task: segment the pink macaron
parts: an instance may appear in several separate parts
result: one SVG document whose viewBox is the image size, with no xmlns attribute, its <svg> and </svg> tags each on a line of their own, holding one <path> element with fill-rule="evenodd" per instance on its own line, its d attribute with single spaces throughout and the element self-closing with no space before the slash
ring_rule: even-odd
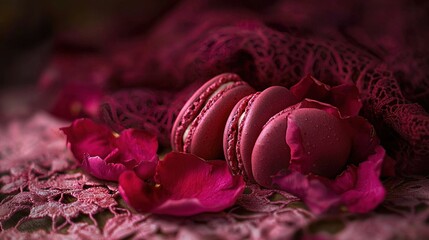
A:
<svg viewBox="0 0 429 240">
<path fill-rule="evenodd" d="M 272 177 L 282 170 L 288 169 L 293 160 L 296 168 L 298 166 L 303 174 L 314 174 L 330 178 L 334 177 L 343 170 L 350 153 L 351 145 L 351 140 L 343 123 L 336 117 L 325 111 L 315 108 L 299 108 L 297 104 L 286 109 L 273 116 L 264 126 L 255 143 L 252 153 L 251 165 L 254 178 L 257 183 L 265 187 L 271 188 Z"/>
<path fill-rule="evenodd" d="M 175 121 L 172 129 L 171 138 L 171 143 L 173 151 L 185 152 L 194 154 L 207 160 L 214 159 L 224 159 L 223 148 L 223 134 L 226 122 L 231 111 L 239 100 L 250 94 L 255 93 L 254 89 L 241 79 L 237 74 L 226 73 L 217 76 L 208 81 L 195 92 L 185 104 Z"/>
<path fill-rule="evenodd" d="M 255 93 L 244 98 L 237 103 L 228 118 L 224 132 L 223 144 L 225 157 L 231 171 L 235 175 L 243 175 L 247 181 L 254 182 L 251 163 L 253 147 L 265 124 L 272 116 L 284 109 L 298 102 L 296 98 L 287 88 L 279 86 L 272 86 L 261 92 Z"/>
</svg>

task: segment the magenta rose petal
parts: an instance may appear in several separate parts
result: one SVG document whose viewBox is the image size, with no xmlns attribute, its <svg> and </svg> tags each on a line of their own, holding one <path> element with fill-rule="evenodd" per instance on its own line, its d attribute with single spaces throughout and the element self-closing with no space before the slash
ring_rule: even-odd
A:
<svg viewBox="0 0 429 240">
<path fill-rule="evenodd" d="M 119 178 L 119 191 L 123 199 L 132 207 L 136 210 L 140 212 L 151 212 L 164 202 L 165 202 L 167 197 L 165 193 L 161 187 L 157 185 L 152 185 L 147 183 L 137 176 L 135 172 L 128 170 L 122 173 Z"/>
<path fill-rule="evenodd" d="M 142 179 L 148 179 L 153 177 L 154 175 L 155 177 L 157 162 L 158 164 L 158 156 L 156 155 L 152 157 L 154 158 L 147 161 L 142 161 L 133 168 L 134 172 Z"/>
<path fill-rule="evenodd" d="M 135 173 L 122 174 L 120 178 L 121 194 L 131 206 L 140 211 L 179 216 L 187 216 L 205 212 L 217 212 L 232 206 L 243 191 L 245 186 L 243 179 L 238 176 L 232 176 L 225 161 L 214 160 L 210 161 L 206 161 L 194 155 L 182 153 L 173 152 L 166 155 L 164 159 L 158 163 L 155 179 L 156 185 L 152 187 L 152 190 L 147 190 L 148 185 L 140 184 L 142 189 L 140 193 L 132 192 L 139 190 L 134 187 L 130 181 L 135 181 Z M 156 199 L 157 203 L 152 203 L 150 208 L 143 206 L 147 199 Z"/>
<path fill-rule="evenodd" d="M 342 196 L 342 201 L 348 208 L 350 212 L 364 213 L 373 210 L 376 206 L 382 202 L 385 196 L 386 192 L 379 178 L 380 174 L 385 151 L 382 147 L 378 146 L 375 150 L 375 153 L 369 157 L 367 161 L 361 163 L 357 170 L 357 176 L 355 186 L 354 188 L 350 190 L 345 192 Z"/>
<path fill-rule="evenodd" d="M 298 99 L 303 100 L 306 98 L 312 99 L 326 103 L 336 106 L 339 110 L 342 116 L 356 116 L 359 112 L 362 106 L 362 103 L 359 96 L 359 92 L 356 86 L 352 84 L 342 84 L 337 86 L 331 87 L 323 83 L 308 75 L 300 80 L 298 83 L 291 87 L 291 91 Z"/>
<path fill-rule="evenodd" d="M 118 160 L 128 168 L 126 169 L 133 169 L 140 178 L 145 179 L 152 178 L 155 174 L 155 170 L 159 159 L 157 153 L 158 146 L 158 142 L 156 136 L 143 131 L 131 129 L 128 129 L 121 132 L 120 136 L 116 139 L 115 144 L 121 151 Z"/>
<path fill-rule="evenodd" d="M 132 129 L 127 129 L 122 131 L 120 135 L 115 142 L 115 146 L 121 150 L 121 155 L 122 163 L 125 164 L 129 161 L 137 159 L 144 159 L 147 161 L 158 161 L 157 155 L 158 143 L 156 136 L 143 131 Z M 139 165 L 132 162 L 129 163 L 134 166 Z"/>
<path fill-rule="evenodd" d="M 333 207 L 338 205 L 341 200 L 340 196 L 330 189 L 321 181 L 317 178 L 308 175 L 304 175 L 296 171 L 286 171 L 288 172 L 283 172 L 277 175 L 273 176 L 273 182 L 274 186 L 280 189 L 288 192 L 300 198 L 311 210 L 313 212 L 317 214 L 324 212 Z"/>
<path fill-rule="evenodd" d="M 359 92 L 356 86 L 352 84 L 342 84 L 331 88 L 330 97 L 329 103 L 337 107 L 340 111 L 343 116 L 357 116 L 362 108 L 362 102 L 360 99 Z"/>
<path fill-rule="evenodd" d="M 158 160 L 157 151 L 158 145 L 157 138 L 150 134 L 140 130 L 128 129 L 123 131 L 120 135 L 116 135 L 107 127 L 103 125 L 94 123 L 91 119 L 78 119 L 73 122 L 70 127 L 61 128 L 67 136 L 67 141 L 75 157 L 82 165 L 82 169 L 94 176 L 101 179 L 113 181 L 117 181 L 121 173 L 127 169 L 136 171 L 136 174 L 143 179 L 153 178 Z"/>
<path fill-rule="evenodd" d="M 296 171 L 291 171 L 279 174 L 273 177 L 273 184 L 280 189 L 291 193 L 302 199 L 314 213 L 320 213 L 325 212 L 330 209 L 333 209 L 342 205 L 347 207 L 350 212 L 363 213 L 369 212 L 379 205 L 383 200 L 385 196 L 385 190 L 379 178 L 383 159 L 385 154 L 383 147 L 377 147 L 372 155 L 368 157 L 367 161 L 361 163 L 358 167 L 350 166 L 334 180 L 332 180 L 322 177 L 310 175 L 305 175 Z"/>
<path fill-rule="evenodd" d="M 180 153 L 169 153 L 164 160 L 159 162 L 155 178 L 163 186 L 165 190 L 171 193 L 169 200 L 157 209 L 157 213 L 176 213 L 180 215 L 191 215 L 202 212 L 217 212 L 233 205 L 246 186 L 241 176 L 232 176 L 225 161 L 216 160 L 206 161 L 193 155 Z"/>
<path fill-rule="evenodd" d="M 76 120 L 68 127 L 61 128 L 61 129 L 67 137 L 67 141 L 70 145 L 71 150 L 75 157 L 80 163 L 84 160 L 86 155 L 93 156 L 98 156 L 104 158 L 110 154 L 112 150 L 112 143 L 115 137 L 110 129 L 106 126 L 97 124 L 91 120 L 82 118 Z"/>
<path fill-rule="evenodd" d="M 335 178 L 335 181 L 325 181 L 325 185 L 326 184 L 330 187 L 336 192 L 340 194 L 349 190 L 353 188 L 354 187 L 357 180 L 357 167 L 353 165 L 349 165 L 345 171 Z"/>
<path fill-rule="evenodd" d="M 123 164 L 117 163 L 108 163 L 103 159 L 97 156 L 93 157 L 88 157 L 84 159 L 81 166 L 83 170 L 95 177 L 101 179 L 111 181 L 117 181 L 121 173 L 125 171 L 127 169 Z"/>
<path fill-rule="evenodd" d="M 376 135 L 375 131 L 372 125 L 365 119 L 359 116 L 353 117 L 347 119 L 348 124 L 349 128 L 348 129 L 349 133 L 352 137 L 352 151 L 350 155 L 349 162 L 357 165 L 363 161 L 366 161 L 368 156 L 372 153 L 379 144 L 379 140 Z"/>
<path fill-rule="evenodd" d="M 310 98 L 316 100 L 324 100 L 328 95 L 331 88 L 331 87 L 317 80 L 310 75 L 306 75 L 308 76 L 303 77 L 300 81 L 291 87 L 290 90 L 299 100 L 303 100 L 305 98 Z"/>
<path fill-rule="evenodd" d="M 289 118 L 288 121 L 288 125 L 286 133 L 286 142 L 291 150 L 291 154 L 289 166 L 289 169 L 297 171 L 301 173 L 308 174 L 310 171 L 311 165 L 311 161 L 309 156 L 306 152 L 303 145 L 303 141 L 300 130 L 297 124 L 293 123 L 295 122 Z"/>
</svg>

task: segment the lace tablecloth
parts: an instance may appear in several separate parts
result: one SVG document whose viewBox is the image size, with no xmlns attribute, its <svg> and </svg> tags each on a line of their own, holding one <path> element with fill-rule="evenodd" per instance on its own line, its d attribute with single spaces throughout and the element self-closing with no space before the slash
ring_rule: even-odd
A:
<svg viewBox="0 0 429 240">
<path fill-rule="evenodd" d="M 298 198 L 284 192 L 267 190 L 249 185 L 234 207 L 219 213 L 207 214 L 181 218 L 137 213 L 127 207 L 118 192 L 116 183 L 100 181 L 84 173 L 80 170 L 66 146 L 65 137 L 58 128 L 69 124 L 58 120 L 42 112 L 37 112 L 25 120 L 9 120 L 0 127 L 2 134 L 0 141 L 0 216 L 1 226 L 0 239 L 197 239 L 429 239 L 429 176 L 384 179 L 384 183 L 388 193 L 384 203 L 373 212 L 362 215 L 351 214 L 346 212 L 317 216 L 308 211 Z"/>
</svg>

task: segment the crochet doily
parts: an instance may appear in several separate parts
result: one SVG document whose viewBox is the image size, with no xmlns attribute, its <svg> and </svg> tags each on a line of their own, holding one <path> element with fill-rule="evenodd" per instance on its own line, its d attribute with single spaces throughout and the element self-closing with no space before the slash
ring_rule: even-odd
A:
<svg viewBox="0 0 429 240">
<path fill-rule="evenodd" d="M 39 111 L 26 120 L 11 120 L 1 126 L 2 136 L 0 140 L 0 200 L 1 239 L 190 239 L 423 239 L 429 237 L 429 177 L 406 177 L 385 179 L 384 183 L 388 193 L 384 203 L 374 211 L 363 215 L 356 215 L 345 212 L 333 215 L 314 215 L 295 197 L 285 192 L 262 189 L 254 185 L 250 185 L 232 208 L 218 213 L 202 214 L 191 217 L 174 217 L 137 213 L 126 207 L 118 192 L 116 183 L 97 180 L 79 170 L 65 143 L 65 136 L 57 129 L 67 124 Z"/>
</svg>

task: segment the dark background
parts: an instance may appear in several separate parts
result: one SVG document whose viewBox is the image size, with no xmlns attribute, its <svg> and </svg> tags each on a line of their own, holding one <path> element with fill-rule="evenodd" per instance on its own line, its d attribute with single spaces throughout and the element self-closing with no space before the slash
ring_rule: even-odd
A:
<svg viewBox="0 0 429 240">
<path fill-rule="evenodd" d="M 124 1 L 106 0 L 102 1 L 70 0 L 53 1 L 47 0 L 0 0 L 0 88 L 4 89 L 10 86 L 23 86 L 36 82 L 39 75 L 49 59 L 50 52 L 59 45 L 72 45 L 76 41 L 83 43 L 84 47 L 95 48 L 100 42 L 142 33 L 150 27 L 155 21 L 176 4 L 177 0 L 148 1 L 130 0 Z"/>
</svg>

